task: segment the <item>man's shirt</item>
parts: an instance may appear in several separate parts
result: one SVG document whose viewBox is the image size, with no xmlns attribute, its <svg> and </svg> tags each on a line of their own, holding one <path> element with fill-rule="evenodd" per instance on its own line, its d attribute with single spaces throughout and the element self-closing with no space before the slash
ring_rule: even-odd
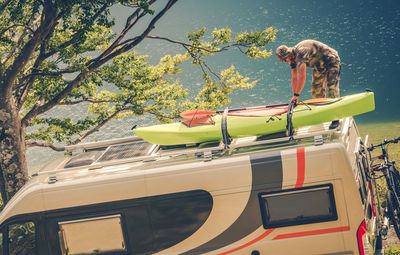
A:
<svg viewBox="0 0 400 255">
<path fill-rule="evenodd" d="M 309 67 L 316 69 L 318 71 L 324 71 L 328 69 L 334 65 L 341 62 L 337 51 L 325 44 L 315 40 L 305 40 L 300 42 L 294 47 L 295 61 L 297 65 L 301 63 L 305 63 Z"/>
</svg>

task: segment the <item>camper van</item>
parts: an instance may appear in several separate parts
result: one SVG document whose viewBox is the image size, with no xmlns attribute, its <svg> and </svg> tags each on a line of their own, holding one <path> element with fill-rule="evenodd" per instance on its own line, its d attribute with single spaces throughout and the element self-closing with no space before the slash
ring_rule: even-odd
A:
<svg viewBox="0 0 400 255">
<path fill-rule="evenodd" d="M 168 255 L 219 254 L 273 255 L 306 254 L 373 254 L 380 243 L 381 214 L 374 181 L 368 178 L 368 159 L 363 150 L 368 141 L 361 139 L 353 118 L 341 119 L 338 129 L 329 129 L 329 123 L 296 129 L 292 140 L 280 133 L 262 137 L 246 137 L 233 140 L 228 147 L 218 142 L 164 146 L 152 144 L 135 137 L 75 145 L 66 148 L 70 156 L 51 163 L 40 171 L 14 196 L 1 213 L 0 220 L 1 254 L 7 255 L 128 254 L 157 254 Z"/>
</svg>

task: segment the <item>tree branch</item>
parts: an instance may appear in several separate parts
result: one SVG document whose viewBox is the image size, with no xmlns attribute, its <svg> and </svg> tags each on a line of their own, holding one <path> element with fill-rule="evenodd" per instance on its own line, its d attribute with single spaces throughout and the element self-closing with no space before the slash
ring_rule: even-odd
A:
<svg viewBox="0 0 400 255">
<path fill-rule="evenodd" d="M 20 109 L 24 102 L 33 83 L 37 76 L 45 76 L 43 75 L 55 76 L 67 73 L 73 73 L 78 70 L 68 69 L 62 70 L 58 72 L 53 72 L 41 73 L 37 72 L 38 67 L 43 63 L 43 61 L 57 53 L 60 49 L 65 48 L 72 44 L 81 36 L 84 29 L 80 30 L 73 36 L 71 40 L 66 42 L 60 46 L 58 48 L 46 53 L 46 49 L 48 40 L 50 36 L 58 23 L 54 23 L 49 32 L 46 39 L 42 40 L 40 52 L 38 57 L 35 62 L 32 69 L 32 73 L 24 77 L 20 83 L 20 84 L 24 83 L 26 79 L 30 79 L 29 80 L 24 87 L 22 92 L 18 100 L 18 109 Z M 108 6 L 108 3 L 106 3 L 91 17 L 93 23 L 98 17 L 98 16 L 106 10 Z M 61 11 L 57 18 L 57 20 L 62 17 L 63 13 Z M 22 85 L 18 86 L 22 88 Z"/>
<path fill-rule="evenodd" d="M 17 109 L 20 110 L 22 107 L 26 99 L 31 87 L 37 77 L 34 74 L 38 69 L 45 59 L 44 54 L 45 53 L 48 41 L 49 40 L 57 25 L 59 19 L 64 15 L 61 11 L 56 18 L 56 21 L 49 30 L 49 31 L 42 41 L 40 45 L 39 53 L 31 69 L 32 70 L 31 74 L 27 75 L 28 76 L 23 77 L 19 83 L 20 85 L 16 86 L 16 90 L 23 87 L 22 91 L 18 96 L 16 92 Z M 24 85 L 22 85 L 25 81 L 27 79 L 29 79 L 27 83 Z"/>
<path fill-rule="evenodd" d="M 43 56 L 44 59 L 46 59 L 52 56 L 58 52 L 62 49 L 64 49 L 73 44 L 85 33 L 86 29 L 87 28 L 82 28 L 82 29 L 77 31 L 72 37 L 69 41 L 67 41 L 50 51 L 45 53 Z M 93 24 L 93 22 L 109 7 L 109 3 L 105 3 L 93 16 L 91 19 L 91 24 Z"/>
<path fill-rule="evenodd" d="M 202 50 L 211 53 L 217 53 L 228 50 L 229 48 L 236 47 L 243 53 L 246 53 L 239 47 L 250 47 L 250 45 L 246 44 L 241 44 L 235 43 L 227 45 L 224 46 L 216 50 L 214 50 L 207 48 L 199 46 L 197 46 L 187 43 L 179 41 L 174 40 L 169 38 L 158 36 L 150 36 L 150 35 L 145 38 L 152 39 L 156 39 L 163 40 L 167 41 L 171 43 L 178 44 L 182 46 L 186 49 L 190 48 Z M 120 44 L 126 43 L 128 40 L 127 41 L 126 41 Z M 129 41 L 133 40 L 134 39 L 130 39 Z"/>
<path fill-rule="evenodd" d="M 152 111 L 148 110 L 149 111 L 144 111 L 151 114 L 157 117 L 166 119 L 175 120 L 180 116 L 178 115 L 174 117 L 170 117 L 172 116 L 165 115 L 161 113 L 156 111 Z"/>
<path fill-rule="evenodd" d="M 58 71 L 51 71 L 47 72 L 39 70 L 33 70 L 35 71 L 26 76 L 22 79 L 21 78 L 21 82 L 23 82 L 28 79 L 32 77 L 43 76 L 59 76 L 64 74 L 68 74 L 75 73 L 79 70 L 78 69 L 73 68 L 69 69 L 62 69 Z"/>
<path fill-rule="evenodd" d="M 204 75 L 208 75 L 206 69 L 219 80 L 221 80 L 220 76 L 213 71 L 207 64 L 198 57 L 192 53 L 186 45 L 182 45 L 187 51 L 190 54 L 193 59 L 197 60 L 202 71 Z"/>
<path fill-rule="evenodd" d="M 36 105 L 23 117 L 21 122 L 23 126 L 26 126 L 29 121 L 34 117 L 49 110 L 58 104 L 64 98 L 76 87 L 86 78 L 89 73 L 80 73 L 77 77 L 68 84 L 65 89 L 64 89 L 51 100 L 50 100 L 46 103 L 42 105 Z"/>
<path fill-rule="evenodd" d="M 38 115 L 47 111 L 55 106 L 64 98 L 76 87 L 80 85 L 83 80 L 85 80 L 88 75 L 96 69 L 104 64 L 111 59 L 131 49 L 141 42 L 154 28 L 156 23 L 178 0 L 169 0 L 165 7 L 151 20 L 148 26 L 145 30 L 141 35 L 136 37 L 136 40 L 129 44 L 113 52 L 104 58 L 94 62 L 88 65 L 88 71 L 80 73 L 75 79 L 71 81 L 69 85 L 58 94 L 51 100 L 43 105 L 32 108 L 22 119 L 22 123 L 24 126 L 34 117 Z"/>
<path fill-rule="evenodd" d="M 23 87 L 22 91 L 19 96 L 16 96 L 18 110 L 20 110 L 28 95 L 28 93 L 35 80 L 35 76 L 31 76 L 25 85 L 21 85 L 24 83 L 25 80 L 24 77 L 20 83 L 20 84 L 19 88 Z M 39 54 L 33 65 L 32 70 L 32 72 L 35 72 L 44 60 L 42 57 L 45 51 L 45 45 L 46 44 L 42 43 L 39 52 Z"/>
<path fill-rule="evenodd" d="M 97 61 L 93 62 L 90 67 L 93 68 L 97 68 L 111 59 L 123 53 L 128 51 L 143 41 L 144 38 L 149 35 L 150 32 L 154 29 L 157 22 L 178 0 L 169 0 L 168 2 L 162 10 L 152 19 L 147 27 L 142 34 L 133 38 L 131 42 L 118 49 L 101 59 L 97 59 Z"/>
<path fill-rule="evenodd" d="M 9 4 L 11 1 L 12 0 L 7 0 L 3 2 L 3 3 L 0 7 L 0 16 Z"/>
<path fill-rule="evenodd" d="M 19 96 L 17 95 L 16 94 L 17 100 L 18 109 L 20 109 L 28 93 L 31 86 L 36 78 L 36 77 L 41 76 L 59 76 L 65 74 L 78 72 L 77 71 L 76 69 L 65 69 L 55 72 L 33 72 L 30 74 L 22 78 L 18 86 L 15 87 L 15 90 L 19 90 L 22 89 L 22 92 L 19 93 Z M 33 67 L 32 70 L 36 70 Z M 30 79 L 29 80 L 29 81 L 26 80 Z M 24 82 L 27 81 L 26 83 Z"/>
<path fill-rule="evenodd" d="M 23 41 L 25 36 L 28 34 L 28 30 L 26 29 L 25 29 L 18 40 L 18 42 L 14 44 L 14 46 L 13 47 L 5 58 L 3 62 L 2 60 L 2 64 L 6 64 L 9 59 L 11 59 L 11 58 L 16 51 L 19 47 Z"/>
<path fill-rule="evenodd" d="M 4 31 L 4 33 L 9 29 L 20 26 L 25 28 L 22 33 L 19 37 L 18 41 L 13 46 L 13 47 L 8 54 L 1 63 L 4 64 L 11 58 L 16 51 L 22 44 L 24 40 L 26 35 L 28 35 L 28 31 L 34 34 L 35 32 L 31 27 L 33 26 L 35 13 L 32 13 L 31 17 L 30 17 L 28 22 L 25 24 L 16 24 L 7 28 L 0 33 L 0 36 Z"/>
<path fill-rule="evenodd" d="M 202 64 L 207 68 L 210 73 L 217 77 L 218 80 L 222 80 L 220 76 L 211 69 L 207 64 L 208 63 L 203 62 Z"/>
<path fill-rule="evenodd" d="M 47 4 L 44 4 L 44 9 L 42 13 L 42 18 L 43 22 L 41 24 L 35 32 L 32 37 L 25 45 L 22 49 L 20 54 L 16 58 L 13 64 L 6 72 L 5 87 L 5 93 L 11 96 L 14 81 L 16 80 L 17 76 L 26 65 L 34 52 L 37 46 L 41 41 L 45 37 L 46 37 L 52 25 L 56 22 L 56 18 L 54 6 L 52 5 L 51 1 L 47 0 Z"/>
<path fill-rule="evenodd" d="M 90 135 L 96 132 L 109 121 L 115 117 L 121 111 L 116 111 L 116 112 L 112 114 L 102 121 L 98 123 L 95 127 L 90 130 L 74 141 L 72 144 L 77 144 Z"/>
<path fill-rule="evenodd" d="M 131 29 L 132 27 L 136 25 L 139 20 L 147 14 L 148 13 L 140 8 L 138 8 L 128 17 L 124 28 L 113 43 L 102 53 L 95 59 L 91 60 L 89 64 L 99 60 L 103 58 L 105 56 L 110 53 L 120 45 L 119 43 Z M 148 2 L 150 6 L 158 0 L 152 0 Z M 133 22 L 131 21 L 135 18 Z M 142 11 L 141 13 L 139 12 Z"/>
<path fill-rule="evenodd" d="M 227 45 L 216 50 L 209 49 L 204 47 L 198 46 L 183 42 L 174 40 L 169 38 L 158 36 L 152 36 L 148 35 L 150 36 L 146 36 L 146 38 L 163 40 L 172 43 L 180 45 L 185 48 L 187 52 L 191 55 L 193 59 L 198 60 L 203 73 L 207 76 L 207 73 L 206 69 L 214 76 L 219 80 L 221 80 L 221 77 L 210 68 L 206 63 L 201 61 L 199 57 L 190 52 L 189 48 L 197 49 L 205 51 L 209 53 L 218 53 L 227 50 L 232 47 L 237 47 L 242 53 L 246 53 L 239 47 L 241 46 L 245 47 L 249 47 L 248 45 L 238 44 L 233 44 Z M 128 41 L 123 42 L 124 43 Z"/>
<path fill-rule="evenodd" d="M 27 141 L 26 144 L 27 147 L 45 147 L 50 148 L 56 151 L 64 151 L 65 147 L 55 146 L 54 144 L 42 142 L 34 141 Z"/>
<path fill-rule="evenodd" d="M 3 29 L 3 30 L 0 31 L 0 36 L 2 35 L 9 30 L 16 27 L 23 27 L 26 29 L 24 30 L 28 30 L 32 33 L 34 33 L 34 29 L 33 31 L 32 28 L 31 28 L 26 24 L 13 24 L 13 25 Z"/>
<path fill-rule="evenodd" d="M 57 105 L 74 105 L 86 102 L 91 103 L 110 103 L 113 101 L 107 100 L 98 100 L 88 99 L 84 99 L 86 100 L 81 100 L 70 102 L 66 102 L 62 101 Z"/>
<path fill-rule="evenodd" d="M 168 41 L 168 42 L 181 45 L 182 46 L 186 46 L 188 48 L 192 48 L 201 50 L 205 51 L 209 53 L 217 53 L 229 49 L 226 47 L 224 47 L 217 50 L 214 50 L 203 47 L 192 45 L 184 42 L 173 40 L 172 39 L 159 36 L 152 36 L 148 35 L 150 36 L 146 36 L 146 38 L 151 39 L 156 39 Z"/>
</svg>

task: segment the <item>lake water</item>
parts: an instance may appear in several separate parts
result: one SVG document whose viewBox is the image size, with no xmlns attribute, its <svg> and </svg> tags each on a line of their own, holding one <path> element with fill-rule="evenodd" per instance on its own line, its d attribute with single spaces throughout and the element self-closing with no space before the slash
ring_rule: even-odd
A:
<svg viewBox="0 0 400 255">
<path fill-rule="evenodd" d="M 307 0 L 239 0 L 180 0 L 163 18 L 152 34 L 183 40 L 187 32 L 204 27 L 210 29 L 228 26 L 235 32 L 261 29 L 267 26 L 273 26 L 279 29 L 276 42 L 268 46 L 273 50 L 282 43 L 291 46 L 304 39 L 314 39 L 324 42 L 338 51 L 342 61 L 341 94 L 346 95 L 361 92 L 368 88 L 375 92 L 376 100 L 376 111 L 356 118 L 359 123 L 392 122 L 400 120 L 400 103 L 397 99 L 400 95 L 400 86 L 398 76 L 400 72 L 400 1 L 392 0 L 348 0 L 344 1 L 334 0 L 327 1 Z M 239 91 L 233 95 L 231 107 L 281 103 L 287 102 L 291 96 L 290 79 L 290 70 L 288 66 L 278 62 L 274 56 L 266 60 L 251 61 L 237 51 L 230 51 L 210 60 L 210 64 L 217 69 L 225 68 L 233 64 L 244 74 L 259 81 L 254 89 L 246 91 Z M 134 124 L 150 124 L 149 118 L 142 117 L 134 120 L 116 121 L 110 123 L 89 140 L 99 140 L 131 135 L 130 127 Z M 161 56 L 182 51 L 175 45 L 146 39 L 137 49 L 139 53 L 149 55 L 150 62 L 155 63 Z M 30 164 L 34 169 L 55 157 L 60 155 L 49 150 L 36 148 L 28 151 L 28 157 Z M 194 92 L 200 88 L 199 71 L 187 65 L 181 78 L 184 84 Z M 117 22 L 116 30 L 120 29 L 129 12 L 119 7 L 112 10 Z M 309 71 L 303 97 L 308 99 L 311 77 Z"/>
</svg>

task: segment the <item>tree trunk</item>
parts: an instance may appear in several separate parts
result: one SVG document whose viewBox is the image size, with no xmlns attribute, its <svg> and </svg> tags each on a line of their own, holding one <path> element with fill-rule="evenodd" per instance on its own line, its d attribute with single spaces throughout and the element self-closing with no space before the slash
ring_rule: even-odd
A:
<svg viewBox="0 0 400 255">
<path fill-rule="evenodd" d="M 5 95 L 4 91 L 0 91 L 0 192 L 3 200 L 3 204 L 6 204 L 13 195 L 25 184 L 28 179 L 27 164 L 26 162 L 25 151 L 24 132 L 21 126 L 21 120 L 15 106 L 14 97 Z M 0 90 L 2 85 L 5 85 L 0 83 Z"/>
</svg>

